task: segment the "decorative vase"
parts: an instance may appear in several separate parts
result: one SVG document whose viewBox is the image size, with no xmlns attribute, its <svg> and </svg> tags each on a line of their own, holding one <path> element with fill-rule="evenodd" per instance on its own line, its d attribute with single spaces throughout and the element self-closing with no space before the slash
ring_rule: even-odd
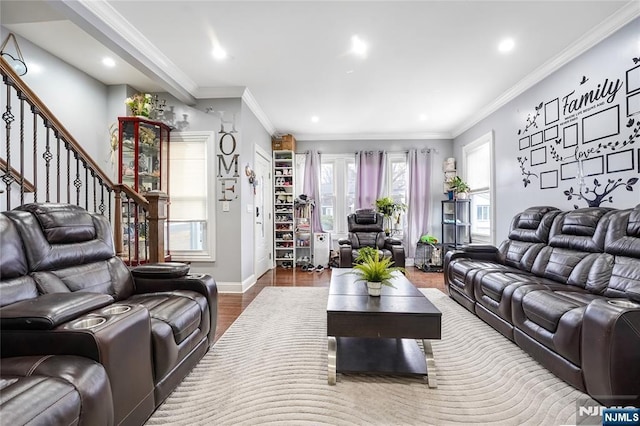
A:
<svg viewBox="0 0 640 426">
<path fill-rule="evenodd" d="M 371 296 L 378 296 L 378 298 L 381 294 L 381 290 L 382 284 L 381 282 L 373 282 L 367 281 L 367 285 L 368 293 Z"/>
<path fill-rule="evenodd" d="M 466 192 L 458 192 L 460 193 L 456 193 L 456 198 L 460 200 L 464 200 L 468 199 L 468 195 L 470 195 Z"/>
</svg>

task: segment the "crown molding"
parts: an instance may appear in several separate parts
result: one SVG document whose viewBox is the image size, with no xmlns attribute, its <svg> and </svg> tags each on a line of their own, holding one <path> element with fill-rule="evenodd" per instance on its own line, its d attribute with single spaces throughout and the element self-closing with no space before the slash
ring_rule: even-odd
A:
<svg viewBox="0 0 640 426">
<path fill-rule="evenodd" d="M 383 133 L 361 134 L 295 134 L 296 140 L 313 141 L 331 141 L 360 140 L 434 140 L 443 139 L 448 140 L 452 139 L 452 134 L 447 132 L 443 132 L 439 133 Z"/>
<path fill-rule="evenodd" d="M 452 137 L 457 137 L 500 108 L 559 69 L 603 40 L 621 28 L 640 15 L 640 1 L 634 0 L 628 3 L 567 48 L 528 75 L 514 86 L 509 89 L 492 102 L 483 108 L 476 114 L 466 120 L 464 124 L 452 131 Z"/>
<path fill-rule="evenodd" d="M 196 90 L 194 94 L 196 99 L 204 99 L 227 98 L 242 98 L 242 97 L 247 89 L 246 86 L 229 86 L 227 87 L 201 87 Z"/>
<path fill-rule="evenodd" d="M 248 88 L 246 88 L 242 96 L 242 99 L 260 122 L 268 133 L 272 136 L 275 136 L 276 130 L 274 126 L 266 114 L 260 106 Z"/>
<path fill-rule="evenodd" d="M 193 94 L 198 86 L 124 17 L 119 13 L 105 0 L 63 0 L 61 1 L 51 2 L 52 6 L 64 10 L 65 14 L 73 22 L 150 78 L 160 84 L 171 94 L 186 104 L 191 105 L 195 103 Z"/>
</svg>

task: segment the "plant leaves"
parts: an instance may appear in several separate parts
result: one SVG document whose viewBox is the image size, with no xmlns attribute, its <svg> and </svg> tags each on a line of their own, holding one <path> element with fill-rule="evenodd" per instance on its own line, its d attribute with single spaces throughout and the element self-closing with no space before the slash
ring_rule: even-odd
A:
<svg viewBox="0 0 640 426">
<path fill-rule="evenodd" d="M 631 178 L 627 181 L 627 185 L 635 185 L 638 181 L 640 179 L 633 177 L 635 178 Z"/>
</svg>

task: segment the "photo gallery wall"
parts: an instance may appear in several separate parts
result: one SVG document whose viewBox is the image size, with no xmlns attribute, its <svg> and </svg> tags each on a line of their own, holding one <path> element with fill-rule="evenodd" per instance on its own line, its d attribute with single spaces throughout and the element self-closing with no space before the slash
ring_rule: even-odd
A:
<svg viewBox="0 0 640 426">
<path fill-rule="evenodd" d="M 526 181 L 525 188 L 532 178 L 538 178 L 539 189 L 546 190 L 559 188 L 564 183 L 579 178 L 579 172 L 585 178 L 603 175 L 604 180 L 640 174 L 640 149 L 636 141 L 640 132 L 640 65 L 634 57 L 633 65 L 621 75 L 596 80 L 584 75 L 576 82 L 574 87 L 555 97 L 541 102 L 535 109 L 535 114 L 528 117 L 525 127 L 518 131 L 519 162 Z"/>
</svg>

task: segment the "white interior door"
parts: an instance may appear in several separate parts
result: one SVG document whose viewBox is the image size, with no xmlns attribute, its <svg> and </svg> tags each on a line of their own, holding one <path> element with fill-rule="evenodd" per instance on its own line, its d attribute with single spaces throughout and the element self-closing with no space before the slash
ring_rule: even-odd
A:
<svg viewBox="0 0 640 426">
<path fill-rule="evenodd" d="M 256 150 L 254 171 L 259 184 L 255 187 L 254 218 L 255 264 L 254 270 L 256 278 L 260 277 L 268 270 L 272 268 L 272 237 L 273 231 L 272 200 L 271 157 L 267 157 L 266 153 L 261 150 Z"/>
</svg>

